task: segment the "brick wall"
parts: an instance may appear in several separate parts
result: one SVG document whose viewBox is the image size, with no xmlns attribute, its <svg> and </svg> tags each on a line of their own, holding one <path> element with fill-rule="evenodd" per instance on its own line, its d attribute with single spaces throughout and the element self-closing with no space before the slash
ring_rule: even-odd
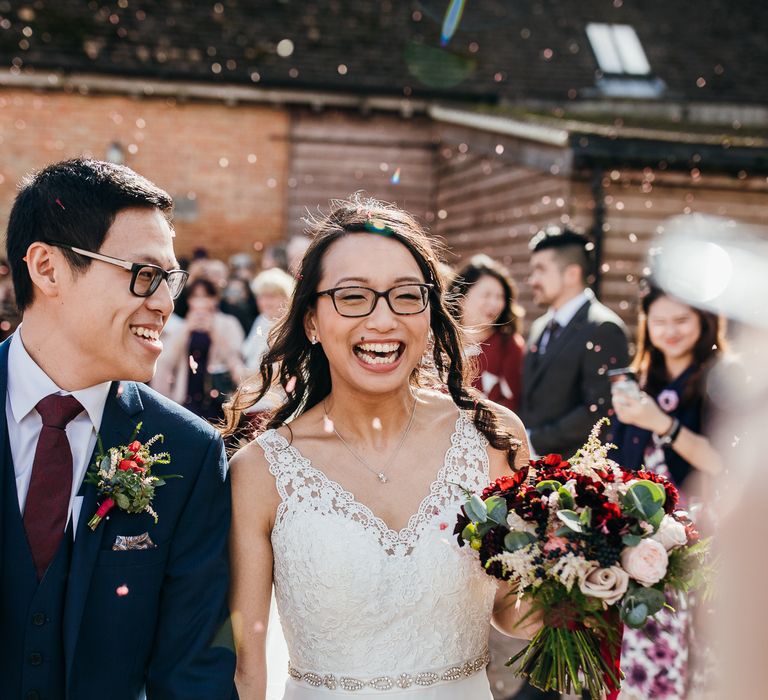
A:
<svg viewBox="0 0 768 700">
<path fill-rule="evenodd" d="M 287 134 L 290 120 L 287 111 L 263 106 L 244 105 L 228 106 L 219 102 L 180 103 L 174 100 L 44 92 L 21 89 L 1 89 L 0 96 L 0 220 L 4 231 L 18 182 L 27 173 L 55 161 L 82 154 L 104 159 L 110 143 L 119 143 L 125 153 L 125 163 L 171 193 L 182 204 L 176 223 L 178 255 L 186 255 L 201 245 L 217 256 L 224 257 L 242 250 L 253 250 L 285 236 L 285 202 L 288 165 Z"/>
</svg>

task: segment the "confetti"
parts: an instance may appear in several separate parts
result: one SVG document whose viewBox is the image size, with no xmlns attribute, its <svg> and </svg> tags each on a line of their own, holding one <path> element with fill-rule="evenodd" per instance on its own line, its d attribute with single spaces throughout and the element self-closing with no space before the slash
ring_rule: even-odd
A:
<svg viewBox="0 0 768 700">
<path fill-rule="evenodd" d="M 199 366 L 197 362 L 192 355 L 189 355 L 189 365 L 191 372 L 192 370 L 193 375 L 197 373 L 197 370 Z"/>
<path fill-rule="evenodd" d="M 326 415 L 324 415 L 323 426 L 324 431 L 329 434 L 334 432 L 334 424 L 332 420 Z"/>
<path fill-rule="evenodd" d="M 55 202 L 62 210 L 66 210 L 64 206 L 59 198 L 58 197 L 55 201 Z"/>
<path fill-rule="evenodd" d="M 400 181 L 401 169 L 398 167 L 393 174 L 390 179 L 390 182 L 395 185 L 400 183 Z"/>
<path fill-rule="evenodd" d="M 439 529 L 442 531 L 446 530 L 448 527 L 448 523 L 444 522 L 441 522 L 439 525 Z"/>
<path fill-rule="evenodd" d="M 372 421 L 372 427 L 376 430 L 382 430 L 382 425 L 381 421 L 378 417 L 374 417 Z"/>
<path fill-rule="evenodd" d="M 259 336 L 262 336 L 263 334 L 263 330 L 261 326 L 258 326 L 256 330 L 256 334 Z"/>
<path fill-rule="evenodd" d="M 456 31 L 461 20 L 465 5 L 465 0 L 451 0 L 445 14 L 441 30 L 441 46 L 446 46 Z"/>
<path fill-rule="evenodd" d="M 257 634 L 261 634 L 265 631 L 266 627 L 263 622 L 259 621 L 257 621 L 254 625 L 254 630 Z"/>
<path fill-rule="evenodd" d="M 124 387 L 122 383 L 119 383 L 117 389 L 117 396 L 119 397 L 123 394 L 124 390 Z"/>
<path fill-rule="evenodd" d="M 116 592 L 117 596 L 122 597 L 123 597 L 129 594 L 129 589 L 127 585 L 123 584 L 117 588 L 115 592 Z"/>
<path fill-rule="evenodd" d="M 291 376 L 285 386 L 285 390 L 287 394 L 292 394 L 295 388 L 297 380 L 295 376 Z"/>
</svg>

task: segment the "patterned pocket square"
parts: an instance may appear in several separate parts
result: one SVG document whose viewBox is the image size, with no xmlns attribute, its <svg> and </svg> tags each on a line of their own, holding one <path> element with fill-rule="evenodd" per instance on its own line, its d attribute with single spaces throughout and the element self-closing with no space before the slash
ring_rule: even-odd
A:
<svg viewBox="0 0 768 700">
<path fill-rule="evenodd" d="M 117 551 L 140 550 L 152 549 L 156 546 L 147 532 L 140 535 L 130 536 L 117 536 L 111 550 Z"/>
</svg>

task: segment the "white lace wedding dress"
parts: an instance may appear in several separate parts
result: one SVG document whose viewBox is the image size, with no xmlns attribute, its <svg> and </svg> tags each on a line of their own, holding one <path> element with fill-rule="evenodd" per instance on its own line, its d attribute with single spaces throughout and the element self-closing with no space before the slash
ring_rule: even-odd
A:
<svg viewBox="0 0 768 700">
<path fill-rule="evenodd" d="M 402 531 L 394 531 L 336 482 L 329 479 L 273 429 L 258 437 L 282 498 L 272 535 L 275 594 L 290 657 L 284 700 L 298 700 L 371 695 L 408 700 L 492 700 L 485 669 L 488 662 L 489 625 L 496 586 L 494 580 L 482 573 L 473 551 L 458 546 L 452 533 L 459 508 L 466 498 L 458 484 L 477 492 L 489 482 L 487 442 L 467 416 L 460 414 L 444 462 L 419 509 Z"/>
</svg>

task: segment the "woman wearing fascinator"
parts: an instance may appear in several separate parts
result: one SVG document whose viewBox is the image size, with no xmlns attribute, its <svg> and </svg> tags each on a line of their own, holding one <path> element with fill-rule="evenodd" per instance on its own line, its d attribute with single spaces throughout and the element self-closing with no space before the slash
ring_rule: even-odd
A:
<svg viewBox="0 0 768 700">
<path fill-rule="evenodd" d="M 412 700 L 491 700 L 486 672 L 490 624 L 515 636 L 529 636 L 537 625 L 512 603 L 505 584 L 499 586 L 479 569 L 473 551 L 458 547 L 451 533 L 467 490 L 476 491 L 528 461 L 523 425 L 511 411 L 488 402 L 465 384 L 461 331 L 445 306 L 437 259 L 429 238 L 410 214 L 389 205 L 359 198 L 333 203 L 330 214 L 312 224 L 312 242 L 305 253 L 289 310 L 275 330 L 258 376 L 243 384 L 229 408 L 229 425 L 279 381 L 287 398 L 269 417 L 266 430 L 234 457 L 231 468 L 234 512 L 231 541 L 233 618 L 238 657 L 237 686 L 242 700 L 264 700 L 266 683 L 265 641 L 272 584 L 291 659 L 283 700 L 377 695 Z"/>
</svg>

